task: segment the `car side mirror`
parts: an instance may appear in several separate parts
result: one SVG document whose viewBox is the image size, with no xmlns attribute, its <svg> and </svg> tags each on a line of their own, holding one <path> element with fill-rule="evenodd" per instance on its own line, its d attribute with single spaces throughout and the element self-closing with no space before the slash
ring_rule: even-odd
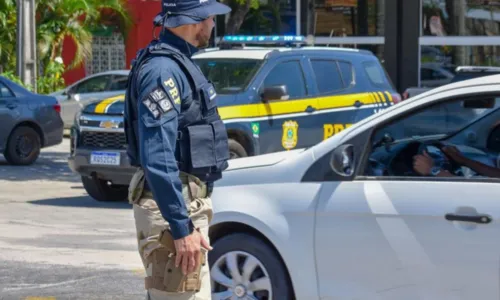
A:
<svg viewBox="0 0 500 300">
<path fill-rule="evenodd" d="M 273 100 L 287 100 L 290 98 L 289 97 L 286 85 L 276 85 L 274 86 L 268 87 L 264 88 L 264 89 L 261 95 L 262 99 L 262 101 L 267 102 Z"/>
<path fill-rule="evenodd" d="M 354 173 L 355 165 L 354 150 L 354 146 L 349 144 L 340 146 L 333 151 L 330 160 L 330 165 L 333 171 L 339 175 L 345 177 L 351 177 Z"/>
</svg>

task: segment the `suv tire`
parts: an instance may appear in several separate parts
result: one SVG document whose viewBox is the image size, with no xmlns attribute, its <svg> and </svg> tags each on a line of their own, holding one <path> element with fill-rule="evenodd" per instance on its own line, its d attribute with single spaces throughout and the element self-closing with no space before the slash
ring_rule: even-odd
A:
<svg viewBox="0 0 500 300">
<path fill-rule="evenodd" d="M 230 159 L 238 158 L 243 157 L 247 157 L 248 155 L 244 147 L 234 139 L 229 139 L 228 142 L 229 149 L 230 155 Z"/>
<path fill-rule="evenodd" d="M 30 165 L 34 163 L 38 158 L 40 154 L 41 146 L 41 139 L 39 135 L 33 128 L 26 126 L 20 126 L 15 129 L 11 134 L 8 140 L 6 150 L 5 148 L 4 154 L 5 158 L 9 164 L 14 165 Z"/>
<path fill-rule="evenodd" d="M 208 253 L 208 259 L 211 272 L 212 286 L 212 295 L 223 292 L 228 288 L 223 285 L 228 283 L 226 277 L 233 281 L 234 286 L 238 285 L 229 274 L 237 271 L 241 277 L 243 273 L 241 266 L 244 265 L 244 260 L 248 258 L 252 259 L 257 265 L 250 274 L 249 279 L 244 285 L 247 290 L 250 282 L 264 278 L 269 280 L 268 288 L 272 294 L 272 299 L 294 299 L 293 289 L 289 279 L 288 272 L 277 253 L 266 243 L 255 236 L 244 233 L 233 233 L 216 240 L 213 246 L 213 250 Z M 271 295 L 263 294 L 254 295 L 254 299 L 271 299 Z M 226 258 L 232 256 L 236 256 L 236 264 L 228 264 Z M 229 271 L 231 265 L 238 269 Z M 222 284 L 217 281 L 221 276 L 222 273 Z M 256 293 L 262 293 L 261 290 Z M 243 264 L 239 265 L 240 261 Z"/>
<path fill-rule="evenodd" d="M 108 185 L 107 181 L 94 177 L 81 176 L 83 186 L 89 195 L 94 199 L 98 201 L 105 202 L 116 202 L 123 201 L 127 200 L 128 196 L 128 186 L 116 185 Z"/>
</svg>

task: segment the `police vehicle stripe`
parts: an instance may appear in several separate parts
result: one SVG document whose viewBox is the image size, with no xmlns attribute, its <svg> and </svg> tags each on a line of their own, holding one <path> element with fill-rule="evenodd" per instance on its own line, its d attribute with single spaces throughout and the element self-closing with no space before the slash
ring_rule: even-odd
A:
<svg viewBox="0 0 500 300">
<path fill-rule="evenodd" d="M 123 100 L 124 95 L 121 95 L 119 96 L 108 98 L 102 101 L 97 105 L 96 106 L 94 112 L 97 113 L 101 114 L 106 113 L 109 106 L 116 102 L 120 100 Z"/>
<path fill-rule="evenodd" d="M 371 92 L 370 95 L 374 102 L 377 106 L 378 107 L 380 107 L 380 103 L 379 102 L 378 97 L 376 97 L 375 93 Z"/>
<path fill-rule="evenodd" d="M 385 91 L 385 93 L 387 96 L 392 106 L 394 104 L 392 96 L 388 91 Z"/>
<path fill-rule="evenodd" d="M 366 105 L 378 103 L 370 98 L 370 93 L 363 93 L 361 94 L 352 94 L 336 96 L 332 96 L 284 101 L 278 101 L 267 103 L 250 104 L 224 107 L 219 107 L 219 113 L 222 119 L 226 120 L 238 118 L 254 118 L 295 114 L 306 115 L 310 115 L 313 113 L 305 113 L 306 108 L 309 106 L 317 107 L 316 113 L 326 110 L 346 108 L 357 109 L 354 105 L 356 101 L 361 101 Z"/>
<path fill-rule="evenodd" d="M 377 95 L 379 95 L 379 99 L 380 98 L 382 102 L 384 107 L 388 106 L 388 102 L 384 95 L 383 96 L 382 92 L 378 91 L 380 92 L 377 92 Z"/>
<path fill-rule="evenodd" d="M 342 108 L 325 109 L 317 111 L 310 113 L 306 112 L 289 114 L 276 115 L 272 115 L 259 117 L 237 118 L 227 119 L 222 118 L 225 124 L 231 123 L 248 122 L 265 121 L 269 121 L 270 119 L 275 120 L 283 119 L 300 117 L 305 116 L 309 116 L 325 114 L 333 112 L 353 111 L 359 109 L 355 107 L 340 107 Z M 369 104 L 367 105 L 363 105 L 364 109 L 372 108 L 376 108 L 380 107 L 376 104 Z"/>
</svg>

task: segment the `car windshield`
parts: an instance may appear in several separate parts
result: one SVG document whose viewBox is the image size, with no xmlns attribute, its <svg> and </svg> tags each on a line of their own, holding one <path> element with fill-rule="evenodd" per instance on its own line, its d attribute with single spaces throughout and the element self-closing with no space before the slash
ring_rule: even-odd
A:
<svg viewBox="0 0 500 300">
<path fill-rule="evenodd" d="M 244 59 L 222 58 L 206 59 L 200 58 L 194 60 L 208 79 L 213 83 L 218 94 L 231 94 L 238 93 L 246 89 L 252 79 L 263 62 L 263 60 L 255 59 Z"/>
</svg>

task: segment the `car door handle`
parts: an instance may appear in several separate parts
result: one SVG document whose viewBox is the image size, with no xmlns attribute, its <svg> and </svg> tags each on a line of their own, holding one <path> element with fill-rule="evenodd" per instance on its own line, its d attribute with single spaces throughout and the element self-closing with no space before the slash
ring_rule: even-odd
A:
<svg viewBox="0 0 500 300">
<path fill-rule="evenodd" d="M 311 113 L 317 110 L 315 109 L 317 108 L 311 107 L 313 106 L 308 106 L 305 111 L 306 112 Z"/>
<path fill-rule="evenodd" d="M 16 103 L 8 103 L 7 102 L 6 107 L 10 109 L 14 109 L 18 106 L 17 105 Z"/>
<path fill-rule="evenodd" d="M 475 223 L 484 224 L 488 224 L 492 222 L 492 220 L 491 216 L 485 214 L 471 215 L 463 215 L 449 213 L 445 215 L 446 220 L 451 221 L 459 221 Z"/>
<path fill-rule="evenodd" d="M 363 104 L 361 101 L 357 100 L 354 102 L 354 106 L 358 108 L 362 106 Z"/>
</svg>

